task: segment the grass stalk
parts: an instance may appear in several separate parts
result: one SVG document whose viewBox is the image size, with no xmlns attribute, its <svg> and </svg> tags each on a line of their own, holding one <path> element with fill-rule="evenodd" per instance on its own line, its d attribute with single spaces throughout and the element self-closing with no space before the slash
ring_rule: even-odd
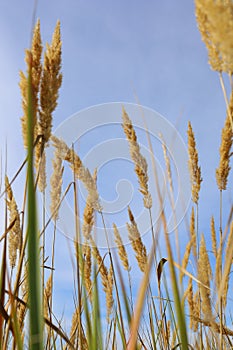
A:
<svg viewBox="0 0 233 350">
<path fill-rule="evenodd" d="M 42 317 L 41 294 L 40 262 L 39 245 L 39 236 L 37 228 L 36 199 L 34 184 L 34 176 L 33 161 L 34 157 L 33 152 L 34 134 L 33 115 L 34 109 L 33 104 L 32 89 L 31 66 L 28 73 L 28 113 L 27 117 L 28 143 L 28 162 L 27 171 L 28 183 L 27 200 L 28 228 L 27 226 L 28 234 L 28 268 L 29 274 L 28 278 L 29 300 L 29 323 L 30 327 L 29 342 L 29 348 L 33 350 L 43 350 L 43 334 Z"/>
</svg>

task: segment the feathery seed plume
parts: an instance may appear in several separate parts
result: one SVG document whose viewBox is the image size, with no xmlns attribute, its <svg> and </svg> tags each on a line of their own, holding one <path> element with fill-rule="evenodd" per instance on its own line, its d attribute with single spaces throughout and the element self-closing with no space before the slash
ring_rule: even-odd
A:
<svg viewBox="0 0 233 350">
<path fill-rule="evenodd" d="M 17 204 L 15 199 L 7 176 L 5 176 L 5 186 L 7 194 L 7 207 L 9 211 L 10 215 L 10 222 L 14 222 L 14 224 L 11 230 L 8 234 L 8 244 L 9 256 L 10 264 L 11 268 L 14 268 L 16 264 L 17 255 L 17 251 L 21 248 L 22 234 L 20 224 L 20 217 Z"/>
<path fill-rule="evenodd" d="M 142 241 L 138 228 L 133 216 L 132 212 L 128 206 L 128 212 L 130 220 L 130 223 L 126 223 L 130 241 L 135 252 L 139 267 L 140 268 L 142 272 L 144 272 L 147 264 L 147 253 L 146 248 Z"/>
<path fill-rule="evenodd" d="M 190 233 L 192 241 L 192 248 L 194 257 L 197 257 L 197 240 L 195 228 L 195 217 L 194 208 L 192 207 L 191 217 L 190 222 Z"/>
<path fill-rule="evenodd" d="M 221 72 L 226 72 L 232 75 L 233 69 L 233 2 L 230 0 L 223 1 L 207 0 L 195 0 L 196 10 L 196 17 L 199 29 L 203 40 L 207 48 L 209 56 L 209 64 L 211 65 L 212 69 Z"/>
<path fill-rule="evenodd" d="M 232 220 L 231 224 L 227 242 L 226 246 L 225 255 L 225 263 L 224 265 L 222 278 L 221 285 L 223 286 L 222 293 L 221 292 L 222 296 L 223 307 L 225 308 L 227 303 L 227 296 L 229 288 L 229 282 L 232 264 L 233 258 L 233 222 Z"/>
<path fill-rule="evenodd" d="M 62 184 L 63 180 L 62 179 L 64 167 L 62 165 L 61 151 L 58 144 L 58 148 L 55 148 L 54 157 L 53 161 L 52 162 L 53 168 L 53 172 L 51 176 L 50 182 L 51 186 L 50 197 L 51 195 L 50 211 L 52 216 L 54 220 L 58 219 L 59 206 L 61 198 L 61 194 Z"/>
<path fill-rule="evenodd" d="M 86 201 L 86 205 L 84 209 L 83 218 L 82 232 L 85 239 L 88 240 L 89 240 L 92 229 L 94 222 L 94 209 L 91 204 L 91 199 L 90 195 L 88 195 Z M 93 178 L 96 184 L 97 178 L 97 169 L 95 169 L 93 176 Z"/>
<path fill-rule="evenodd" d="M 135 165 L 135 171 L 137 175 L 140 187 L 139 191 L 141 192 L 143 196 L 144 206 L 149 209 L 152 207 L 152 198 L 148 188 L 148 175 L 147 171 L 148 167 L 146 159 L 141 153 L 136 134 L 134 128 L 130 119 L 123 106 L 122 110 L 123 128 L 126 136 L 128 140 L 129 144 L 130 155 Z"/>
<path fill-rule="evenodd" d="M 60 33 L 60 22 L 58 21 L 54 32 L 51 45 L 47 44 L 44 58 L 44 62 L 42 75 L 41 82 L 40 101 L 39 124 L 39 133 L 43 134 L 43 139 L 44 143 L 47 143 L 49 139 L 51 134 L 52 122 L 52 114 L 55 109 L 57 105 L 58 96 L 60 87 L 62 82 L 61 65 L 61 47 L 62 45 Z"/>
<path fill-rule="evenodd" d="M 186 246 L 184 256 L 182 262 L 182 269 L 184 269 L 185 270 L 188 264 L 189 259 L 191 251 L 191 250 L 193 243 L 193 237 L 191 237 L 191 238 L 187 245 Z M 182 271 L 181 270 L 180 277 L 180 279 L 181 281 L 184 275 L 184 272 Z"/>
<path fill-rule="evenodd" d="M 38 20 L 36 24 L 34 29 L 32 41 L 32 45 L 30 50 L 26 50 L 25 60 L 27 65 L 27 71 L 31 72 L 32 96 L 33 109 L 34 115 L 33 114 L 34 135 L 35 139 L 37 135 L 37 124 L 38 102 L 38 97 L 40 86 L 41 72 L 42 68 L 41 64 L 42 46 L 40 30 L 40 21 Z M 25 149 L 27 148 L 27 126 L 28 104 L 28 81 L 26 75 L 20 70 L 20 79 L 19 86 L 21 91 L 23 115 L 21 119 L 23 140 Z"/>
<path fill-rule="evenodd" d="M 51 136 L 51 140 L 53 143 L 54 147 L 59 148 L 62 159 L 68 161 L 72 170 L 73 170 L 75 176 L 78 180 L 82 181 L 88 192 L 90 205 L 96 210 L 99 211 L 103 210 L 102 209 L 99 200 L 99 195 L 97 189 L 95 180 L 92 176 L 90 172 L 87 168 L 85 168 L 81 160 L 77 154 L 74 150 L 69 148 L 64 141 L 60 139 L 53 135 Z"/>
<path fill-rule="evenodd" d="M 202 180 L 201 173 L 201 169 L 199 165 L 198 164 L 198 153 L 196 149 L 196 145 L 195 138 L 190 121 L 188 124 L 188 132 L 187 130 L 188 136 L 188 143 L 189 163 L 189 167 L 190 177 L 192 189 L 192 198 L 193 202 L 197 204 L 198 202 L 200 189 Z"/>
<path fill-rule="evenodd" d="M 49 318 L 49 314 L 51 313 L 50 306 L 51 299 L 52 293 L 52 272 L 49 276 L 48 281 L 47 279 L 46 285 L 44 291 L 44 316 L 47 318 Z"/>
<path fill-rule="evenodd" d="M 107 268 L 104 263 L 104 261 L 101 256 L 99 251 L 94 241 L 91 236 L 90 240 L 92 248 L 92 253 L 97 263 L 101 277 L 101 279 L 104 291 L 107 293 L 108 287 L 108 272 Z"/>
<path fill-rule="evenodd" d="M 211 236 L 212 244 L 212 248 L 215 258 L 217 258 L 217 245 L 216 234 L 215 225 L 214 218 L 212 215 L 211 222 Z"/>
<path fill-rule="evenodd" d="M 112 308 L 114 303 L 113 294 L 113 269 L 111 264 L 108 273 L 108 288 L 106 293 L 106 297 L 107 313 L 107 319 L 109 323 L 110 314 L 111 316 Z"/>
<path fill-rule="evenodd" d="M 210 287 L 211 271 L 210 264 L 205 242 L 204 235 L 201 236 L 200 249 L 200 255 L 198 261 L 198 277 L 201 283 L 203 284 L 200 284 L 200 292 L 202 301 L 201 305 L 203 313 L 208 321 L 212 319 L 212 314 L 211 299 L 210 290 L 205 287 L 204 286 L 204 285 L 210 288 Z"/>
<path fill-rule="evenodd" d="M 123 266 L 125 270 L 129 271 L 130 269 L 128 260 L 128 256 L 125 248 L 123 244 L 122 239 L 118 230 L 117 226 L 114 224 L 113 223 L 113 227 L 115 239 L 116 246 L 117 244 L 118 254 L 119 256 Z"/>
<path fill-rule="evenodd" d="M 91 249 L 90 245 L 86 241 L 83 247 L 83 257 L 84 255 L 83 264 L 84 264 L 83 269 L 85 287 L 89 297 L 91 300 L 92 294 L 92 285 L 91 276 L 92 266 L 91 253 Z"/>
<path fill-rule="evenodd" d="M 220 157 L 219 166 L 216 170 L 216 178 L 218 187 L 220 191 L 225 190 L 226 190 L 228 178 L 229 173 L 231 168 L 230 165 L 230 158 L 232 155 L 232 151 L 231 151 L 233 139 L 233 130 L 231 125 L 231 121 L 233 118 L 233 91 L 232 89 L 231 96 L 229 106 L 229 112 L 226 117 L 224 126 L 222 130 L 221 143 L 220 150 L 219 148 Z"/>
</svg>

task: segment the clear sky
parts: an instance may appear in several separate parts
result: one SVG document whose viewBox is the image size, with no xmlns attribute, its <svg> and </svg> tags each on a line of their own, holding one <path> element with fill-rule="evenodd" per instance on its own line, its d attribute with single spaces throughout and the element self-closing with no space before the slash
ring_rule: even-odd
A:
<svg viewBox="0 0 233 350">
<path fill-rule="evenodd" d="M 203 188 L 200 195 L 204 198 L 200 211 L 204 221 L 204 229 L 209 226 L 210 215 L 218 208 L 217 193 L 215 182 L 215 169 L 218 164 L 218 151 L 220 139 L 220 133 L 225 117 L 225 107 L 217 73 L 210 70 L 206 49 L 202 41 L 196 25 L 193 0 L 144 1 L 140 0 L 117 1 L 109 0 L 72 0 L 66 1 L 56 0 L 38 0 L 36 15 L 41 21 L 42 42 L 50 41 L 57 20 L 60 19 L 63 45 L 62 68 L 64 78 L 60 93 L 59 104 L 54 116 L 54 127 L 79 110 L 98 104 L 112 102 L 137 102 L 137 97 L 141 104 L 159 112 L 175 126 L 185 141 L 188 119 L 192 122 L 196 138 L 203 178 Z M 11 177 L 24 158 L 21 134 L 20 116 L 22 115 L 20 95 L 18 86 L 20 69 L 25 70 L 24 51 L 29 45 L 33 8 L 33 1 L 24 0 L 20 1 L 0 1 L 0 116 L 1 120 L 0 143 L 3 152 L 7 141 L 8 149 L 8 169 Z M 62 276 L 66 278 L 65 266 Z"/>
<path fill-rule="evenodd" d="M 40 17 L 43 42 L 50 41 L 57 19 L 61 19 L 61 26 L 63 45 L 63 73 L 64 77 L 59 102 L 54 121 L 55 126 L 72 114 L 82 109 L 99 103 L 121 101 L 136 102 L 135 92 L 141 104 L 154 109 L 163 115 L 177 127 L 182 136 L 186 138 L 187 121 L 191 120 L 197 139 L 204 176 L 209 176 L 208 169 L 217 166 L 215 150 L 219 143 L 219 132 L 224 120 L 224 105 L 217 75 L 208 68 L 207 53 L 196 26 L 193 1 L 113 1 L 52 1 L 39 0 L 36 17 Z M 24 0 L 19 2 L 10 1 L 0 3 L 0 38 L 1 44 L 0 63 L 0 92 L 1 144 L 4 144 L 6 139 L 15 161 L 19 162 L 18 152 L 22 150 L 20 137 L 21 133 L 20 128 L 21 105 L 18 84 L 19 78 L 18 73 L 19 69 L 25 70 L 24 51 L 29 45 L 33 6 L 33 2 Z M 17 157 L 14 151 L 17 146 Z"/>
</svg>

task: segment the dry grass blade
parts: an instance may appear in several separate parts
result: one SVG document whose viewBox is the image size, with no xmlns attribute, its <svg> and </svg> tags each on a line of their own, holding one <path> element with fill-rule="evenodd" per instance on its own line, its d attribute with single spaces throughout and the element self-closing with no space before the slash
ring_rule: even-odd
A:
<svg viewBox="0 0 233 350">
<path fill-rule="evenodd" d="M 159 263 L 157 267 L 157 272 L 158 286 L 159 292 L 160 290 L 161 278 L 164 264 L 168 261 L 167 260 L 166 258 L 162 258 Z"/>
<path fill-rule="evenodd" d="M 145 296 L 149 283 L 149 279 L 152 266 L 154 258 L 155 248 L 155 244 L 153 241 L 153 245 L 148 259 L 148 264 L 147 264 L 139 290 L 136 305 L 133 316 L 130 329 L 130 337 L 127 346 L 127 350 L 135 350 L 137 339 L 138 330 L 142 311 L 145 300 Z"/>
</svg>

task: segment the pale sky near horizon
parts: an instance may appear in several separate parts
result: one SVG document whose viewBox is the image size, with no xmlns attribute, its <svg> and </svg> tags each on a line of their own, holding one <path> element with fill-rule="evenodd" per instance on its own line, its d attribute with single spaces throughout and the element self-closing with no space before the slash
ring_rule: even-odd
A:
<svg viewBox="0 0 233 350">
<path fill-rule="evenodd" d="M 50 42 L 56 22 L 60 18 L 63 45 L 62 66 L 63 80 L 58 107 L 55 112 L 54 128 L 71 115 L 82 109 L 103 103 L 114 102 L 137 102 L 137 97 L 141 104 L 157 111 L 174 124 L 186 143 L 187 121 L 191 121 L 195 134 L 203 177 L 203 188 L 199 197 L 204 197 L 203 204 L 200 204 L 200 214 L 204 219 L 203 230 L 209 226 L 210 215 L 218 210 L 218 193 L 215 183 L 215 169 L 218 165 L 218 154 L 221 132 L 225 117 L 225 106 L 217 73 L 212 71 L 208 64 L 207 51 L 201 39 L 195 19 L 194 2 L 190 0 L 140 1 L 141 0 L 116 1 L 102 0 L 98 1 L 90 0 L 69 1 L 53 0 L 38 0 L 36 18 L 40 18 L 43 43 Z M 25 71 L 24 51 L 29 45 L 33 8 L 33 1 L 19 1 L 0 1 L 0 40 L 1 44 L 0 59 L 0 115 L 1 125 L 0 132 L 1 148 L 4 155 L 6 141 L 8 146 L 8 168 L 11 177 L 24 158 L 21 134 L 20 117 L 22 113 L 20 95 L 18 86 L 20 69 Z M 68 278 L 64 267 L 63 278 Z M 232 202 L 232 197 L 228 196 L 226 200 Z"/>
</svg>

